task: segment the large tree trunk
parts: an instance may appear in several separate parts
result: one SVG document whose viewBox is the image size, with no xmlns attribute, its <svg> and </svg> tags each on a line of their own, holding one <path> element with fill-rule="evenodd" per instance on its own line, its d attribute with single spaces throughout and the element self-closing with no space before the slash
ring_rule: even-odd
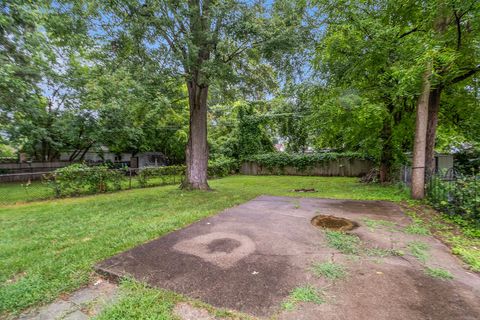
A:
<svg viewBox="0 0 480 320">
<path fill-rule="evenodd" d="M 186 149 L 186 164 L 187 168 L 185 180 L 181 186 L 186 189 L 195 189 L 208 190 L 209 186 L 207 180 L 208 158 L 207 129 L 207 107 L 208 85 L 199 85 L 193 81 L 187 81 L 188 92 L 189 94 L 190 116 L 189 137 Z"/>
<path fill-rule="evenodd" d="M 430 89 L 430 84 L 431 64 L 429 63 L 423 76 L 422 81 L 422 90 L 417 103 L 415 137 L 414 144 L 412 170 L 412 187 L 411 194 L 413 199 L 423 199 L 425 195 L 425 164 L 426 140 L 428 116 L 428 108 Z"/>
<path fill-rule="evenodd" d="M 429 176 L 433 174 L 435 170 L 435 156 L 434 152 L 436 136 L 436 130 L 438 121 L 438 117 L 440 106 L 440 100 L 443 87 L 440 86 L 430 91 L 429 97 L 428 108 L 428 121 L 426 139 L 426 151 L 425 168 L 427 176 Z"/>
</svg>

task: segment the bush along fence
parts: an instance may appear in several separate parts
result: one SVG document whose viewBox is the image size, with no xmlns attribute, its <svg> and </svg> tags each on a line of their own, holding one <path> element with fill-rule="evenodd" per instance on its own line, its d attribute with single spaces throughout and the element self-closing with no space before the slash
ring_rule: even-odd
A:
<svg viewBox="0 0 480 320">
<path fill-rule="evenodd" d="M 74 164 L 67 167 L 61 168 L 44 175 L 42 181 L 35 181 L 24 183 L 6 183 L 0 184 L 0 204 L 11 204 L 17 202 L 33 201 L 57 197 L 57 198 L 109 192 L 128 189 L 180 184 L 185 176 L 186 169 L 185 165 L 155 167 L 147 167 L 140 169 L 112 169 L 104 165 L 94 166 L 88 166 L 84 164 Z M 223 177 L 238 172 L 238 161 L 230 159 L 220 159 L 209 162 L 208 171 L 209 178 L 213 179 Z"/>
<path fill-rule="evenodd" d="M 447 170 L 449 171 L 439 173 L 429 178 L 427 185 L 427 196 L 429 201 L 434 208 L 449 215 L 455 216 L 459 216 L 465 219 L 480 222 L 480 173 L 465 175 L 460 174 L 454 170 Z"/>
<path fill-rule="evenodd" d="M 300 175 L 323 176 L 363 176 L 376 166 L 373 159 L 358 153 L 325 153 L 303 154 L 271 153 L 255 155 L 245 158 L 239 171 L 243 174 L 256 175 Z"/>
</svg>

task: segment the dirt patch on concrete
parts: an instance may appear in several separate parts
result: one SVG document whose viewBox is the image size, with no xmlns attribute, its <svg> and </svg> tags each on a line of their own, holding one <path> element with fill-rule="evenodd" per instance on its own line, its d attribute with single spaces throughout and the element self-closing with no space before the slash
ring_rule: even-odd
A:
<svg viewBox="0 0 480 320">
<path fill-rule="evenodd" d="M 217 307 L 235 310 L 257 316 L 277 315 L 281 319 L 320 319 L 358 319 L 469 319 L 480 318 L 480 281 L 479 276 L 465 271 L 459 262 L 442 243 L 432 237 L 412 235 L 400 231 L 412 221 L 393 203 L 377 201 L 355 201 L 316 199 L 295 199 L 300 205 L 294 209 L 291 204 L 292 198 L 263 196 L 120 254 L 98 264 L 97 270 L 114 278 L 129 275 L 152 286 L 169 289 L 203 301 Z M 319 212 L 353 221 L 358 221 L 358 227 L 350 232 L 359 237 L 364 245 L 375 249 L 372 253 L 380 255 L 374 257 L 345 255 L 328 246 L 324 233 L 312 225 L 311 221 Z M 280 306 L 294 288 L 303 285 L 312 285 L 325 291 L 326 303 L 319 305 L 302 303 L 295 311 L 282 311 Z M 331 284 L 328 279 L 314 276 L 311 271 L 313 262 L 331 262 L 343 264 L 348 272 L 346 279 Z M 422 263 L 408 251 L 408 244 L 414 241 L 424 242 L 428 247 L 428 261 Z M 432 278 L 425 274 L 426 266 L 442 268 L 449 271 L 454 277 L 453 281 Z M 396 228 L 386 227 L 381 223 L 374 229 L 363 224 L 364 219 L 390 221 Z M 389 255 L 391 249 L 405 252 L 405 255 Z"/>
<path fill-rule="evenodd" d="M 319 227 L 323 229 L 327 229 L 337 231 L 349 231 L 357 227 L 358 227 L 358 223 L 355 222 L 348 219 L 333 216 L 329 215 L 319 215 L 314 217 L 311 221 L 312 225 Z"/>
</svg>

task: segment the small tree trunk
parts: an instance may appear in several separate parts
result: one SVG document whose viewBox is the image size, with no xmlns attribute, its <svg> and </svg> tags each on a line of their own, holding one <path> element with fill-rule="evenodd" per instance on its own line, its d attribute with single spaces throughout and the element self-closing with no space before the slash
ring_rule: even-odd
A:
<svg viewBox="0 0 480 320">
<path fill-rule="evenodd" d="M 430 91 L 428 106 L 428 121 L 426 139 L 426 151 L 425 168 L 427 176 L 433 174 L 435 170 L 435 156 L 434 152 L 436 136 L 436 131 L 440 106 L 440 100 L 443 87 L 439 87 L 434 89 Z"/>
<path fill-rule="evenodd" d="M 182 185 L 182 188 L 189 189 L 195 189 L 208 190 L 209 186 L 207 180 L 208 158 L 207 129 L 207 107 L 208 85 L 199 85 L 193 81 L 188 81 L 187 84 L 189 96 L 190 114 L 189 139 L 186 149 L 186 178 Z"/>
<path fill-rule="evenodd" d="M 425 187 L 425 163 L 426 139 L 428 116 L 428 106 L 430 90 L 430 77 L 432 65 L 429 63 L 423 76 L 422 81 L 422 90 L 417 103 L 415 136 L 413 153 L 412 174 L 412 187 L 411 194 L 413 199 L 423 199 L 425 195 L 424 185 Z"/>
</svg>

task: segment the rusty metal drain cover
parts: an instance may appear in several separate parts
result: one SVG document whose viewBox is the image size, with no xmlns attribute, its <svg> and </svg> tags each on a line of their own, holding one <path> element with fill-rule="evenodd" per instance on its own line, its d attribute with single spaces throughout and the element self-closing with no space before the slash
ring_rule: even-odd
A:
<svg viewBox="0 0 480 320">
<path fill-rule="evenodd" d="M 316 215 L 311 221 L 312 225 L 322 228 L 337 231 L 348 231 L 358 227 L 358 224 L 355 222 L 344 218 L 327 215 Z"/>
</svg>

